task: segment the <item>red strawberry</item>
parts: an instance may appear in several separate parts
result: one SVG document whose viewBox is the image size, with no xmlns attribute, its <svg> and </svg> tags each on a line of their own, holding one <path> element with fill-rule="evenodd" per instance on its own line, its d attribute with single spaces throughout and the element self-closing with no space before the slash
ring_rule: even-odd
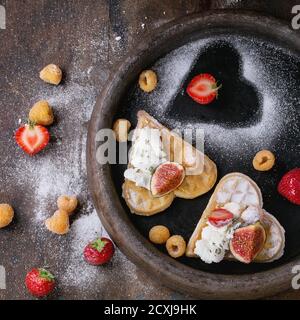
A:
<svg viewBox="0 0 300 320">
<path fill-rule="evenodd" d="M 278 185 L 277 189 L 280 194 L 291 202 L 295 204 L 300 205 L 300 168 L 295 168 L 284 175 Z"/>
<path fill-rule="evenodd" d="M 87 245 L 84 250 L 84 255 L 85 259 L 89 264 L 98 266 L 108 262 L 112 257 L 115 251 L 114 246 L 111 240 L 107 238 L 103 237 L 102 237 L 95 240 Z"/>
<path fill-rule="evenodd" d="M 51 273 L 46 270 L 42 268 L 38 268 L 38 269 L 35 268 L 30 271 L 26 276 L 25 280 L 25 284 L 28 290 L 33 296 L 38 297 L 42 297 L 46 296 L 52 292 L 55 286 L 55 281 L 54 277 Z"/>
<path fill-rule="evenodd" d="M 15 137 L 16 141 L 21 148 L 28 154 L 32 156 L 33 155 L 39 152 L 46 147 L 50 139 L 50 136 L 48 130 L 44 127 L 40 125 L 35 125 L 34 123 L 30 122 L 24 126 L 20 127 L 16 132 Z"/>
<path fill-rule="evenodd" d="M 187 88 L 187 92 L 190 97 L 195 101 L 198 103 L 203 105 L 208 104 L 214 100 L 218 95 L 218 90 L 222 87 L 217 85 L 217 81 L 216 80 L 212 75 L 205 73 L 204 74 L 200 74 L 194 77 L 189 84 Z"/>
<path fill-rule="evenodd" d="M 209 217 L 208 220 L 211 224 L 217 227 L 221 227 L 227 224 L 232 221 L 233 217 L 234 217 L 232 213 L 225 209 L 221 209 L 221 208 L 213 211 Z"/>
</svg>

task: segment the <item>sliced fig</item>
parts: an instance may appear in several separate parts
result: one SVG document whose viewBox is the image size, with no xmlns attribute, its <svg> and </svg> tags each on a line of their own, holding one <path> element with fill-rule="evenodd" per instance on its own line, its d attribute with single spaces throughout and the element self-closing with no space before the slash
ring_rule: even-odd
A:
<svg viewBox="0 0 300 320">
<path fill-rule="evenodd" d="M 151 182 L 151 192 L 154 197 L 160 197 L 165 195 L 173 191 L 179 187 L 183 181 L 185 176 L 185 172 L 183 166 L 177 163 L 173 162 L 165 162 L 157 167 L 152 177 Z"/>
<path fill-rule="evenodd" d="M 240 228 L 235 231 L 233 237 L 230 242 L 230 250 L 236 259 L 244 263 L 250 263 L 260 252 L 263 249 L 266 238 L 265 228 L 259 223 Z"/>
</svg>

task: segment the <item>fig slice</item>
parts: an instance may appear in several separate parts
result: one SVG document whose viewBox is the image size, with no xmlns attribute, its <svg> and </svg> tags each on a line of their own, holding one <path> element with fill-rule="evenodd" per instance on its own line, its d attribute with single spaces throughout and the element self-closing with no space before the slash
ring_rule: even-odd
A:
<svg viewBox="0 0 300 320">
<path fill-rule="evenodd" d="M 258 223 L 244 227 L 238 229 L 234 231 L 233 237 L 230 242 L 230 250 L 234 257 L 241 262 L 248 264 L 258 255 L 263 248 L 266 238 L 266 234 L 265 230 L 262 225 L 258 221 Z"/>
<path fill-rule="evenodd" d="M 157 167 L 152 177 L 151 182 L 151 187 L 150 185 L 151 192 L 154 197 L 161 197 L 173 191 L 179 187 L 183 181 L 185 176 L 185 172 L 183 166 L 177 163 L 173 162 L 165 162 Z"/>
</svg>

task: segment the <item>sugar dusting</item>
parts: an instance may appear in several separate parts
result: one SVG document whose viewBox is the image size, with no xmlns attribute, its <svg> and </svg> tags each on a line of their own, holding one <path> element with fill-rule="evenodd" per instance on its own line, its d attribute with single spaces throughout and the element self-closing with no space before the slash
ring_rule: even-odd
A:
<svg viewBox="0 0 300 320">
<path fill-rule="evenodd" d="M 118 298 L 138 298 L 155 297 L 156 288 L 152 281 L 138 274 L 142 273 L 117 249 L 112 261 L 105 267 L 92 267 L 83 260 L 83 249 L 91 241 L 100 236 L 108 236 L 100 221 L 89 196 L 86 183 L 86 142 L 87 126 L 97 95 L 97 90 L 87 85 L 83 86 L 73 81 L 66 86 L 57 88 L 55 94 L 47 89 L 33 93 L 35 100 L 46 99 L 54 109 L 57 122 L 50 130 L 52 142 L 41 154 L 33 158 L 25 155 L 19 151 L 23 161 L 16 162 L 15 172 L 20 176 L 20 185 L 24 188 L 30 184 L 33 197 L 34 207 L 32 215 L 32 220 L 37 237 L 46 243 L 51 240 L 53 251 L 50 258 L 54 260 L 50 265 L 46 256 L 46 262 L 57 277 L 60 287 L 67 292 L 71 288 L 79 298 L 116 298 L 110 289 L 116 282 L 123 283 L 118 293 Z M 80 204 L 80 211 L 73 216 L 69 233 L 62 238 L 51 238 L 53 235 L 45 229 L 44 220 L 56 210 L 56 199 L 63 194 L 74 194 L 79 196 Z M 68 121 L 73 124 L 73 131 L 66 135 L 63 129 Z M 163 289 L 159 294 L 163 295 L 167 292 Z M 99 288 L 99 293 L 94 289 Z"/>
<path fill-rule="evenodd" d="M 175 50 L 158 61 L 152 68 L 157 72 L 159 79 L 158 85 L 151 95 L 145 94 L 140 90 L 135 90 L 134 100 L 139 101 L 141 105 L 147 105 L 153 110 L 157 110 L 156 114 L 152 114 L 158 118 L 164 116 L 164 112 L 169 104 L 172 102 L 192 67 L 196 59 L 203 49 L 204 50 L 207 43 L 206 39 L 191 44 L 183 46 Z"/>
<path fill-rule="evenodd" d="M 97 93 L 94 88 L 74 83 L 66 87 L 58 87 L 55 94 L 44 91 L 39 92 L 36 96 L 36 100 L 42 99 L 46 99 L 53 108 L 58 123 L 49 129 L 52 138 L 51 143 L 40 156 L 32 158 L 25 156 L 21 163 L 17 161 L 15 170 L 24 178 L 24 183 L 31 182 L 31 186 L 34 196 L 35 205 L 33 219 L 40 222 L 50 215 L 51 211 L 56 209 L 55 205 L 58 195 L 67 194 L 83 195 L 82 203 L 87 200 L 87 194 L 85 182 L 86 178 L 86 157 L 85 153 L 86 145 L 86 132 L 87 126 L 96 98 Z M 66 136 L 63 129 L 68 121 L 73 124 L 73 131 Z M 46 203 L 53 203 L 53 206 L 47 207 Z"/>
<path fill-rule="evenodd" d="M 60 290 L 64 292 L 63 296 L 67 298 L 71 288 L 74 296 L 80 299 L 85 298 L 139 298 L 162 297 L 168 294 L 167 289 L 163 289 L 156 295 L 156 285 L 139 270 L 117 249 L 112 261 L 105 267 L 92 267 L 83 260 L 83 249 L 90 241 L 102 235 L 107 235 L 93 206 L 87 187 L 86 164 L 86 143 L 88 122 L 101 87 L 94 85 L 96 78 L 101 78 L 104 84 L 109 72 L 104 68 L 94 68 L 103 57 L 103 47 L 108 43 L 93 41 L 82 41 L 92 46 L 91 65 L 82 67 L 81 57 L 87 49 L 79 43 L 74 52 L 74 58 L 67 72 L 66 82 L 56 87 L 48 86 L 41 82 L 27 87 L 27 93 L 33 103 L 44 98 L 53 108 L 56 121 L 49 129 L 51 137 L 51 141 L 47 148 L 34 157 L 29 157 L 13 143 L 17 157 L 17 161 L 11 162 L 5 156 L 6 172 L 5 181 L 11 180 L 13 176 L 18 176 L 18 184 L 16 188 L 21 191 L 25 203 L 31 201 L 32 212 L 28 212 L 30 223 L 29 239 L 36 245 L 36 257 L 39 253 L 42 261 L 54 273 L 57 278 Z M 67 235 L 60 237 L 47 231 L 44 224 L 44 220 L 52 215 L 57 208 L 56 202 L 58 197 L 63 194 L 74 194 L 79 197 L 80 209 L 71 217 L 71 228 Z M 15 122 L 16 127 L 25 122 L 27 110 Z M 116 283 L 122 283 L 117 292 L 111 289 L 116 287 Z M 28 104 L 27 97 L 24 103 Z M 29 264 L 26 268 L 33 267 Z"/>
<path fill-rule="evenodd" d="M 57 88 L 56 94 L 50 94 L 46 91 L 37 93 L 36 99 L 47 99 L 54 109 L 59 123 L 50 128 L 51 134 L 55 139 L 41 155 L 33 158 L 21 155 L 22 161 L 16 163 L 15 170 L 20 177 L 20 185 L 24 188 L 30 184 L 34 203 L 34 211 L 32 215 L 32 221 L 38 238 L 46 243 L 51 240 L 53 251 L 51 255 L 52 263 L 45 257 L 46 263 L 57 277 L 60 287 L 65 291 L 72 290 L 80 298 L 117 298 L 111 295 L 110 289 L 116 282 L 122 282 L 118 298 L 140 298 L 149 297 L 155 293 L 155 287 L 150 279 L 139 280 L 139 270 L 117 249 L 111 263 L 104 267 L 94 267 L 86 263 L 83 258 L 83 249 L 91 241 L 100 236 L 108 236 L 102 225 L 90 199 L 86 184 L 86 129 L 96 97 L 96 90 L 91 87 L 73 83 L 64 88 Z M 58 196 L 63 194 L 75 194 L 79 196 L 80 204 L 80 211 L 73 216 L 70 230 L 68 234 L 62 238 L 52 238 L 52 234 L 45 229 L 44 220 L 56 210 L 56 201 Z M 65 135 L 63 128 L 67 121 L 74 123 L 74 131 L 69 136 Z M 99 288 L 99 293 L 94 289 Z"/>
<path fill-rule="evenodd" d="M 97 296 L 98 298 L 102 296 L 107 299 L 115 299 L 117 296 L 110 296 L 110 288 L 114 286 L 118 283 L 123 283 L 119 287 L 118 297 L 137 299 L 141 299 L 152 296 L 156 298 L 160 295 L 164 294 L 165 289 L 162 289 L 160 293 L 156 293 L 155 286 L 151 280 L 140 272 L 136 266 L 132 263 L 117 249 L 112 260 L 106 265 L 98 267 L 92 266 L 84 261 L 83 252 L 86 245 L 97 237 L 102 236 L 109 237 L 103 227 L 95 210 L 90 207 L 90 213 L 83 215 L 72 224 L 72 228 L 69 235 L 70 239 L 70 254 L 64 270 L 62 270 L 60 281 L 66 291 L 75 288 L 80 291 L 78 293 L 82 299 L 95 287 L 102 291 Z"/>
<path fill-rule="evenodd" d="M 202 51 L 210 45 L 215 43 L 214 39 L 197 41 L 175 50 L 154 64 L 153 68 L 159 75 L 160 82 L 156 91 L 150 95 L 135 91 L 134 104 L 146 106 L 156 118 L 168 124 L 174 129 L 184 128 L 189 129 L 204 129 L 205 139 L 211 149 L 220 148 L 225 152 L 240 152 L 241 148 L 255 149 L 272 147 L 282 130 L 289 130 L 295 133 L 299 128 L 296 124 L 296 108 L 300 103 L 299 99 L 290 101 L 291 91 L 293 87 L 291 84 L 292 78 L 291 74 L 296 73 L 296 69 L 287 71 L 282 68 L 280 58 L 277 57 L 273 47 L 269 47 L 268 43 L 253 41 L 248 38 L 238 37 L 227 37 L 223 38 L 218 38 L 218 41 L 223 41 L 233 46 L 239 53 L 241 60 L 241 75 L 255 87 L 261 95 L 260 100 L 262 115 L 261 119 L 249 126 L 225 127 L 216 123 L 207 123 L 195 118 L 188 122 L 177 118 L 170 119 L 167 110 L 178 93 L 184 93 L 182 85 L 195 61 Z M 262 46 L 275 54 L 261 58 L 260 55 Z M 278 73 L 278 77 L 270 77 L 272 73 L 269 69 L 275 66 Z"/>
<path fill-rule="evenodd" d="M 88 265 L 83 259 L 83 251 L 85 246 L 90 242 L 96 238 L 100 236 L 107 236 L 107 234 L 103 232 L 104 230 L 97 214 L 94 210 L 92 212 L 86 215 L 82 215 L 82 216 L 73 222 L 70 234 L 71 244 L 70 242 L 71 251 L 68 264 L 61 280 L 64 286 L 80 286 L 84 290 L 93 284 L 91 280 L 95 279 L 98 275 L 103 277 L 103 273 L 99 272 L 99 269 Z"/>
</svg>

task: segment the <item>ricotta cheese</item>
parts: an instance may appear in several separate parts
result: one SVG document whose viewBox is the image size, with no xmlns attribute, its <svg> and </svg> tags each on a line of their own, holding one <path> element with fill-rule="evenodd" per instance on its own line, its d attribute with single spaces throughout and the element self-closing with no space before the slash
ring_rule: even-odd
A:
<svg viewBox="0 0 300 320">
<path fill-rule="evenodd" d="M 132 167 L 127 169 L 124 173 L 124 177 L 129 180 L 135 182 L 137 186 L 140 186 L 150 190 L 150 183 L 152 175 L 156 167 L 163 163 L 167 161 L 167 156 L 163 149 L 161 138 L 160 130 L 147 127 L 141 129 L 137 129 L 134 134 L 133 145 L 129 152 L 129 160 Z"/>
<path fill-rule="evenodd" d="M 203 261 L 209 264 L 213 262 L 217 263 L 223 260 L 225 253 L 229 248 L 229 242 L 231 238 L 231 234 L 229 231 L 231 226 L 227 225 L 219 228 L 212 225 L 208 223 L 208 225 L 203 228 L 202 232 L 201 239 L 196 241 L 194 253 L 200 257 Z"/>
<path fill-rule="evenodd" d="M 233 236 L 235 230 L 240 227 L 241 223 L 237 222 L 221 227 L 216 227 L 212 225 L 208 222 L 207 227 L 203 228 L 202 232 L 201 239 L 196 241 L 194 252 L 197 256 L 199 256 L 202 261 L 209 264 L 213 262 L 218 263 L 223 260 L 226 252 L 229 248 L 229 243 Z"/>
<path fill-rule="evenodd" d="M 245 211 L 244 210 L 241 216 L 242 220 L 248 225 L 253 224 L 260 220 L 260 211 L 258 207 L 253 206 L 249 206 Z"/>
<path fill-rule="evenodd" d="M 227 210 L 233 214 L 235 218 L 239 218 L 244 208 L 241 204 L 233 202 L 228 202 L 230 203 L 227 203 L 222 207 Z"/>
<path fill-rule="evenodd" d="M 138 168 L 128 168 L 124 173 L 124 177 L 129 180 L 135 182 L 136 186 L 144 187 L 145 188 L 149 190 L 150 190 L 150 187 L 152 174 L 150 171 L 137 169 Z"/>
</svg>

